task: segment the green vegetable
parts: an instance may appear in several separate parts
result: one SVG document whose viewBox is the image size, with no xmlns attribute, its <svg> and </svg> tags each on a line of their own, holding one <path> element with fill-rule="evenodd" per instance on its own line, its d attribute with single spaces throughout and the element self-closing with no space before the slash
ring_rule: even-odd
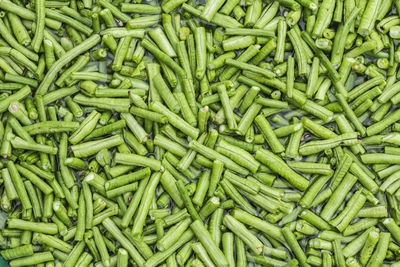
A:
<svg viewBox="0 0 400 267">
<path fill-rule="evenodd" d="M 0 203 L 2 222 L 0 232 L 0 255 L 13 266 L 244 266 L 398 266 L 400 249 L 400 123 L 400 85 L 398 81 L 400 14 L 400 1 L 304 0 L 216 0 L 196 1 L 178 0 L 125 2 L 116 0 L 50 1 L 11 1 L 0 1 Z"/>
</svg>

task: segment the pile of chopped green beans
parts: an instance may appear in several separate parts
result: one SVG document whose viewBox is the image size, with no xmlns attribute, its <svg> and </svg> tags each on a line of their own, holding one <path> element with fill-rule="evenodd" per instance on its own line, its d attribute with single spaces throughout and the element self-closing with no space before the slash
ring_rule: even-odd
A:
<svg viewBox="0 0 400 267">
<path fill-rule="evenodd" d="M 159 0 L 50 0 L 0 0 L 0 259 L 12 266 L 146 267 L 205 266 L 227 267 L 258 266 L 343 266 L 400 267 L 400 98 L 400 73 L 397 69 L 400 59 L 400 0 Z"/>
</svg>

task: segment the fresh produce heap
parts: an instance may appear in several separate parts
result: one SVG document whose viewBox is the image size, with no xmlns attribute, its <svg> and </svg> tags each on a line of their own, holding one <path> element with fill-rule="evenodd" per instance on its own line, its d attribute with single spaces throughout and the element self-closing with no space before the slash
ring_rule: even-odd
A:
<svg viewBox="0 0 400 267">
<path fill-rule="evenodd" d="M 400 266 L 400 87 L 398 67 L 400 60 L 400 0 L 236 0 L 92 1 L 0 0 L 0 154 L 2 158 L 0 162 L 0 255 L 12 266 L 231 266 Z"/>
</svg>

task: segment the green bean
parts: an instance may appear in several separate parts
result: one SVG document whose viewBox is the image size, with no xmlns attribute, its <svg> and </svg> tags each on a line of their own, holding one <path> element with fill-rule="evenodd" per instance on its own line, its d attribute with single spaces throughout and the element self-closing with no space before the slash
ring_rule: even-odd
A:
<svg viewBox="0 0 400 267">
<path fill-rule="evenodd" d="M 227 28 L 233 27 L 234 28 L 243 27 L 243 25 L 233 18 L 232 17 L 217 13 L 216 12 L 214 16 L 211 20 L 211 22 L 222 27 Z M 202 12 L 187 4 L 185 2 L 183 5 L 182 3 L 182 8 L 186 11 L 196 16 L 200 16 Z"/>
<path fill-rule="evenodd" d="M 49 71 L 44 78 L 42 82 L 39 86 L 36 92 L 36 94 L 40 95 L 44 95 L 48 90 L 48 88 L 53 81 L 55 77 L 60 70 L 65 65 L 72 59 L 91 48 L 95 45 L 100 41 L 100 39 L 99 35 L 93 35 L 87 39 L 83 42 L 66 53 L 54 63 L 52 67 Z"/>
<path fill-rule="evenodd" d="M 18 5 L 11 2 L 6 2 L 8 3 L 3 3 L 1 4 L 1 8 L 10 12 L 14 13 L 22 18 L 29 20 L 36 20 L 36 14 L 30 10 Z M 52 19 L 46 18 L 45 21 L 46 25 L 51 28 L 55 30 L 58 30 L 61 26 L 62 23 L 58 21 Z"/>
<path fill-rule="evenodd" d="M 196 220 L 190 226 L 195 235 L 196 235 L 205 248 L 209 254 L 214 263 L 218 266 L 227 266 L 227 261 L 224 255 L 221 250 L 217 247 L 216 246 L 214 242 L 213 242 L 209 233 L 202 223 L 198 220 Z"/>
<path fill-rule="evenodd" d="M 372 25 L 374 25 L 377 16 L 378 10 L 376 10 L 376 7 L 382 2 L 378 1 L 371 1 L 373 2 L 369 2 L 365 9 L 360 22 L 359 28 L 357 32 L 362 35 L 368 35 L 372 28 Z"/>
<path fill-rule="evenodd" d="M 169 122 L 174 126 L 190 136 L 195 139 L 196 139 L 199 133 L 199 130 L 191 126 L 185 121 L 181 118 L 180 118 L 174 113 L 167 109 L 165 106 L 158 102 L 154 102 L 150 104 L 150 109 L 151 109 L 166 116 L 167 117 Z"/>
<path fill-rule="evenodd" d="M 184 77 L 186 76 L 186 72 L 174 61 L 173 61 L 171 57 L 170 57 L 162 51 L 160 50 L 148 41 L 147 40 L 143 40 L 141 43 L 141 44 L 144 48 L 148 50 L 156 56 L 158 60 L 159 60 L 167 65 L 175 71 L 182 77 Z"/>
<path fill-rule="evenodd" d="M 383 231 L 380 235 L 379 241 L 378 242 L 377 247 L 374 253 L 372 254 L 371 259 L 368 263 L 367 266 L 372 266 L 376 264 L 380 264 L 383 262 L 384 254 L 387 250 L 389 245 L 390 239 L 390 233 L 384 232 Z"/>
<path fill-rule="evenodd" d="M 154 14 L 160 13 L 161 12 L 161 8 L 157 6 L 154 6 L 146 4 L 138 4 L 122 3 L 121 6 L 121 10 L 122 12 L 135 13 Z"/>
<path fill-rule="evenodd" d="M 274 153 L 280 153 L 284 151 L 284 148 L 277 138 L 271 127 L 269 123 L 262 115 L 258 115 L 255 119 L 255 123 L 266 139 L 269 145 Z"/>
<path fill-rule="evenodd" d="M 36 61 L 38 61 L 39 58 L 37 54 L 34 53 L 30 50 L 18 43 L 18 41 L 14 39 L 14 38 L 9 31 L 6 26 L 3 20 L 0 20 L 0 32 L 5 39 L 10 45 L 12 47 L 18 51 L 20 53 L 31 60 Z"/>
<path fill-rule="evenodd" d="M 259 160 L 273 170 L 277 172 L 281 175 L 296 187 L 301 190 L 305 190 L 308 186 L 309 182 L 303 177 L 296 173 L 292 170 L 278 157 L 272 153 L 266 150 L 262 149 L 258 149 L 255 158 Z"/>
<path fill-rule="evenodd" d="M 54 259 L 53 255 L 49 252 L 39 252 L 30 256 L 22 258 L 23 259 L 15 259 L 10 262 L 10 266 L 20 266 L 33 265 L 42 263 L 50 261 L 53 261 Z"/>
<path fill-rule="evenodd" d="M 37 52 L 38 52 L 40 48 L 44 36 L 45 18 L 45 2 L 43 1 L 36 1 L 35 3 L 36 17 L 36 25 L 35 34 L 32 40 L 32 46 L 36 53 Z"/>
<path fill-rule="evenodd" d="M 8 13 L 7 15 L 11 25 L 11 27 L 15 36 L 19 43 L 23 45 L 23 46 L 27 46 L 31 44 L 31 37 L 30 37 L 28 32 L 22 22 L 19 16 L 18 16 L 13 13 Z"/>
<path fill-rule="evenodd" d="M 47 234 L 51 234 L 53 235 L 57 233 L 57 225 L 53 223 L 39 223 L 26 221 L 19 219 L 9 219 L 8 224 L 9 228 L 14 229 L 25 229 L 31 231 Z"/>
</svg>

